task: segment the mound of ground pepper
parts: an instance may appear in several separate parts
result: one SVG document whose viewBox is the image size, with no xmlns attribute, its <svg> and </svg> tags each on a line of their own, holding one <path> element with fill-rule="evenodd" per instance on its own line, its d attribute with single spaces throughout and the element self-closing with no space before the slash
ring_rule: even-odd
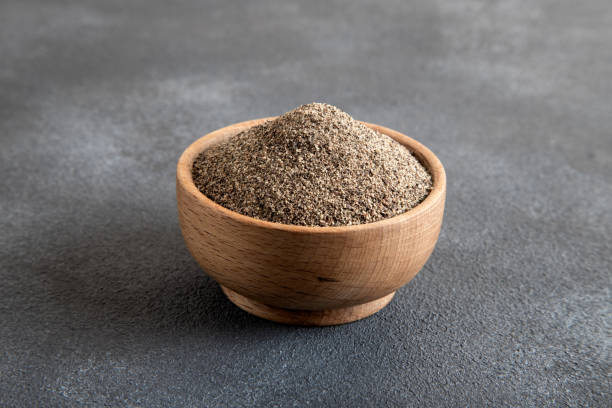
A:
<svg viewBox="0 0 612 408">
<path fill-rule="evenodd" d="M 341 226 L 374 222 L 401 214 L 422 202 L 432 188 L 432 180 L 430 174 L 408 149 L 388 136 L 379 133 L 364 125 L 336 107 L 321 103 L 311 103 L 299 107 L 275 119 L 250 128 L 222 143 L 206 150 L 195 160 L 192 170 L 193 180 L 200 191 L 212 200 L 229 209 L 248 216 L 279 223 L 309 226 Z"/>
</svg>

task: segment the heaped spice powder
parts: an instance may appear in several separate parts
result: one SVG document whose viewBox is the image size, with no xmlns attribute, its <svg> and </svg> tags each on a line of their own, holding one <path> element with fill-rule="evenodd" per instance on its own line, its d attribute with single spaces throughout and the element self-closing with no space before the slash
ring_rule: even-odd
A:
<svg viewBox="0 0 612 408">
<path fill-rule="evenodd" d="M 403 146 L 386 135 L 382 135 L 360 123 L 341 110 L 328 104 L 313 103 L 301 106 L 273 120 L 244 131 L 225 142 L 205 150 L 195 161 L 192 170 L 193 180 L 200 191 L 215 202 L 229 209 L 248 216 L 279 223 L 309 226 L 338 226 L 368 223 L 399 215 L 419 204 L 432 188 L 431 176 L 416 158 Z"/>
</svg>

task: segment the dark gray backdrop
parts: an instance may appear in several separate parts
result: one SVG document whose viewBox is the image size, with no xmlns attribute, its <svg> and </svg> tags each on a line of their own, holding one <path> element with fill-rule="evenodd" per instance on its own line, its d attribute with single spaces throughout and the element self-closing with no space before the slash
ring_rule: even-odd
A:
<svg viewBox="0 0 612 408">
<path fill-rule="evenodd" d="M 612 183 L 612 4 L 601 1 L 283 1 L 4 1 L 0 5 L 0 406 L 337 406 L 610 406 Z M 228 303 L 215 283 L 203 274 L 185 249 L 177 222 L 174 193 L 175 163 L 181 151 L 200 135 L 233 122 L 277 114 L 313 100 L 338 105 L 357 118 L 389 126 L 417 138 L 436 152 L 446 166 L 448 181 L 447 215 L 437 249 L 423 271 L 380 314 L 355 324 L 326 328 L 296 328 L 274 324 L 250 316 Z"/>
</svg>

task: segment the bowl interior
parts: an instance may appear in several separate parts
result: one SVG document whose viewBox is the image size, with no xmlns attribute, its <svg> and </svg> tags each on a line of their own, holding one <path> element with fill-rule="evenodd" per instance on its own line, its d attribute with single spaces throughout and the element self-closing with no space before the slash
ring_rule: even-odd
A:
<svg viewBox="0 0 612 408">
<path fill-rule="evenodd" d="M 200 153 L 213 146 L 223 142 L 234 136 L 242 131 L 275 118 L 274 116 L 237 123 L 217 130 L 204 136 L 193 143 L 184 151 L 179 160 L 177 167 L 177 182 L 191 195 L 202 204 L 214 208 L 225 215 L 247 223 L 254 223 L 266 228 L 287 230 L 295 232 L 303 231 L 309 233 L 318 232 L 323 233 L 344 232 L 348 230 L 366 229 L 375 228 L 389 223 L 398 222 L 408 217 L 412 217 L 424 211 L 445 194 L 446 184 L 445 172 L 442 164 L 436 156 L 425 146 L 419 142 L 399 132 L 379 125 L 363 122 L 367 126 L 379 132 L 392 138 L 410 150 L 414 155 L 431 174 L 433 184 L 432 189 L 428 195 L 420 204 L 400 215 L 370 223 L 346 226 L 321 227 L 317 226 L 303 226 L 284 224 L 261 220 L 243 215 L 228 209 L 216 203 L 200 192 L 193 181 L 191 173 L 193 163 Z"/>
</svg>

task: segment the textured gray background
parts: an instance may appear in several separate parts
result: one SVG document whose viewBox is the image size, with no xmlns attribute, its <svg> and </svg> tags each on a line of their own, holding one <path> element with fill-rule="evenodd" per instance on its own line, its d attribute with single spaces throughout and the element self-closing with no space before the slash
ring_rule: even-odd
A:
<svg viewBox="0 0 612 408">
<path fill-rule="evenodd" d="M 610 406 L 612 202 L 612 4 L 607 1 L 352 1 L 290 2 L 38 1 L 1 1 L 0 12 L 0 406 L 307 406 Z M 447 169 L 449 187 L 445 223 L 436 251 L 422 272 L 379 314 L 354 324 L 327 328 L 296 328 L 274 324 L 249 316 L 229 303 L 189 256 L 178 227 L 174 193 L 175 163 L 181 151 L 199 135 L 237 121 L 277 114 L 311 101 L 329 101 L 361 119 L 393 127 L 422 141 L 438 154 Z"/>
</svg>

